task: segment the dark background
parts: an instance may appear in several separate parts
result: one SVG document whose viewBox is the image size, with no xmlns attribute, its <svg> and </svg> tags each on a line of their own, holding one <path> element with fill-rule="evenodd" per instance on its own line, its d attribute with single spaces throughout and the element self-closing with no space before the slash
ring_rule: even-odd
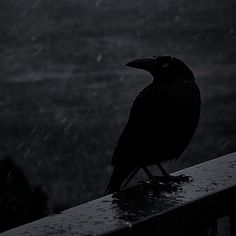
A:
<svg viewBox="0 0 236 236">
<path fill-rule="evenodd" d="M 0 129 L 1 159 L 8 152 L 26 174 L 32 184 L 41 185 L 48 196 L 50 210 L 56 207 L 67 208 L 101 196 L 112 170 L 110 163 L 112 152 L 121 131 L 127 120 L 131 104 L 139 91 L 151 81 L 150 75 L 142 71 L 128 69 L 122 65 L 133 59 L 157 55 L 170 55 L 178 57 L 188 64 L 194 72 L 202 94 L 202 110 L 200 123 L 193 140 L 178 162 L 171 162 L 166 165 L 169 171 L 180 169 L 236 150 L 236 92 L 236 65 L 236 0 L 223 1 L 211 0 L 206 1 L 172 0 L 89 0 L 85 1 L 75 0 L 0 0 Z"/>
</svg>

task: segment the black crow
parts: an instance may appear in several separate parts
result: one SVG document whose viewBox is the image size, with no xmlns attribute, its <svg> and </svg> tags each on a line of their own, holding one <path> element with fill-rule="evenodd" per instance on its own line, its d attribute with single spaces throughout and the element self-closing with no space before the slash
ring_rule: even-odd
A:
<svg viewBox="0 0 236 236">
<path fill-rule="evenodd" d="M 162 56 L 150 58 L 138 59 L 126 64 L 126 66 L 145 70 L 151 73 L 153 77 L 153 81 L 139 93 L 132 106 L 130 112 L 129 119 L 119 139 L 112 158 L 112 164 L 114 168 L 110 181 L 105 192 L 107 194 L 119 191 L 123 184 L 125 186 L 141 167 L 152 181 L 154 178 L 146 166 L 153 165 L 157 165 L 163 174 L 163 179 L 177 181 L 186 180 L 186 176 L 178 176 L 176 177 L 169 175 L 161 165 L 162 162 L 179 158 L 191 140 L 199 120 L 201 102 L 199 89 L 195 82 L 194 74 L 187 65 L 177 58 L 169 56 Z"/>
</svg>

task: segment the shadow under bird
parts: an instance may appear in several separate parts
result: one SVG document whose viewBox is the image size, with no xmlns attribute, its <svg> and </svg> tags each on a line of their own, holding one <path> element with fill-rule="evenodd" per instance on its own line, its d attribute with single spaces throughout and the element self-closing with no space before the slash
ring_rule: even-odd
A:
<svg viewBox="0 0 236 236">
<path fill-rule="evenodd" d="M 195 82 L 194 75 L 190 68 L 177 58 L 169 56 L 158 57 L 139 59 L 127 63 L 126 66 L 145 70 L 151 73 L 153 77 L 153 81 L 139 93 L 131 108 L 128 121 L 119 139 L 113 154 L 112 161 L 114 169 L 108 185 L 106 189 L 105 194 L 113 193 L 118 191 L 128 183 L 140 169 L 143 169 L 152 183 L 158 182 L 158 177 L 154 177 L 147 167 L 151 165 L 157 165 L 163 174 L 162 181 L 171 182 L 177 182 L 186 180 L 188 176 L 170 176 L 160 164 L 169 160 L 178 159 L 190 142 L 197 126 L 200 114 L 201 101 L 199 88 Z"/>
</svg>

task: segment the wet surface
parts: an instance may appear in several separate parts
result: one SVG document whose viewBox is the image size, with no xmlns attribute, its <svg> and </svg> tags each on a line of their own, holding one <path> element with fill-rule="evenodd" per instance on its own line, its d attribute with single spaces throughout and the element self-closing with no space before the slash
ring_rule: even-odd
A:
<svg viewBox="0 0 236 236">
<path fill-rule="evenodd" d="M 219 212 L 213 213 L 218 215 L 222 207 L 229 208 L 231 199 L 236 194 L 236 173 L 235 169 L 236 163 L 236 153 L 234 153 L 180 171 L 173 174 L 175 175 L 184 174 L 192 177 L 194 181 L 187 183 L 183 183 L 178 191 L 174 191 L 170 192 L 162 190 L 154 189 L 150 185 L 140 184 L 134 187 L 113 195 L 109 195 L 104 197 L 67 210 L 63 212 L 17 228 L 1 234 L 2 236 L 23 235 L 92 235 L 107 234 L 124 230 L 135 231 L 140 225 L 145 224 L 149 227 L 149 222 L 155 220 L 155 229 L 161 231 L 171 218 L 175 217 L 175 221 L 179 223 L 183 220 L 187 222 L 188 218 L 195 217 L 193 213 L 199 213 L 203 214 L 205 211 L 209 212 L 214 207 L 219 208 Z"/>
</svg>

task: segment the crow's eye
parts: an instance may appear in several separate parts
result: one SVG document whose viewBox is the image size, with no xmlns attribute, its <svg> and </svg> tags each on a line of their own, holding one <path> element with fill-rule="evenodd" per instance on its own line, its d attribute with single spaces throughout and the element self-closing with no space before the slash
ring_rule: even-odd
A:
<svg viewBox="0 0 236 236">
<path fill-rule="evenodd" d="M 163 63 L 162 67 L 163 66 L 165 68 L 169 67 L 168 66 L 168 64 L 167 63 Z"/>
</svg>

